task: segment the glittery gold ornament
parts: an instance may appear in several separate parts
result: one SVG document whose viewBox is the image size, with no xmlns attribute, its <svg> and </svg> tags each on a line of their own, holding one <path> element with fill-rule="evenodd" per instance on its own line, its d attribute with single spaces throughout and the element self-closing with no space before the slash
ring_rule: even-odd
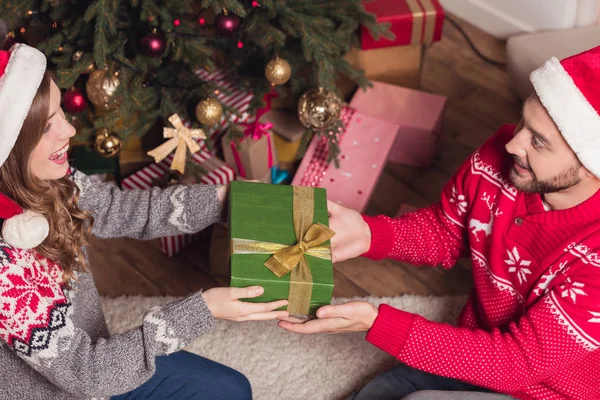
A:
<svg viewBox="0 0 600 400">
<path fill-rule="evenodd" d="M 300 97 L 298 104 L 298 114 L 300 122 L 308 129 L 325 129 L 331 125 L 340 115 L 342 104 L 341 100 L 333 91 L 320 87 L 321 88 L 310 89 Z"/>
<path fill-rule="evenodd" d="M 97 107 L 106 110 L 116 109 L 121 103 L 122 99 L 121 97 L 116 97 L 116 93 L 121 83 L 118 76 L 118 72 L 113 72 L 113 68 L 107 68 L 109 69 L 96 70 L 91 73 L 86 84 L 86 91 L 88 99 Z"/>
<path fill-rule="evenodd" d="M 219 122 L 223 115 L 223 110 L 222 106 L 219 101 L 213 98 L 208 98 L 200 101 L 197 105 L 195 112 L 197 119 L 203 124 L 207 126 L 211 126 Z"/>
<path fill-rule="evenodd" d="M 291 75 L 291 67 L 289 63 L 285 60 L 279 57 L 275 57 L 266 64 L 265 71 L 265 75 L 268 81 L 273 85 L 281 85 L 286 83 L 290 79 Z"/>
<path fill-rule="evenodd" d="M 122 147 L 123 143 L 121 138 L 117 135 L 108 131 L 108 129 L 104 128 L 97 132 L 95 137 L 94 144 L 94 148 L 98 154 L 102 156 L 107 158 L 112 157 L 118 154 Z"/>
<path fill-rule="evenodd" d="M 72 59 L 73 63 L 77 62 L 83 57 L 84 53 L 83 51 L 78 50 L 73 54 Z M 89 74 L 95 70 L 96 70 L 95 62 L 91 62 L 88 66 L 82 73 L 83 74 Z"/>
</svg>

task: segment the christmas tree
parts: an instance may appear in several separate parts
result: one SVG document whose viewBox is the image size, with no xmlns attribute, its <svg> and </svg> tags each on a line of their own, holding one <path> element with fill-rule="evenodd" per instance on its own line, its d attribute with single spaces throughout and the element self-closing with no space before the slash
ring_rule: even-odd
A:
<svg viewBox="0 0 600 400">
<path fill-rule="evenodd" d="M 364 24 L 375 37 L 389 34 L 387 26 L 377 24 L 374 15 L 365 12 L 360 0 L 88 0 L 8 0 L 0 4 L 0 15 L 13 30 L 6 37 L 5 48 L 21 40 L 42 50 L 48 57 L 50 70 L 55 71 L 56 82 L 63 91 L 63 106 L 71 118 L 77 119 L 79 139 L 91 142 L 98 137 L 105 142 L 97 150 L 109 156 L 117 153 L 123 141 L 132 135 L 145 135 L 158 120 L 167 125 L 169 116 L 176 114 L 196 128 L 207 130 L 236 111 L 225 107 L 216 100 L 215 94 L 226 89 L 200 78 L 198 71 L 224 70 L 238 88 L 254 93 L 250 113 L 260 107 L 265 94 L 274 90 L 281 96 L 297 98 L 312 87 L 312 97 L 325 94 L 335 102 L 337 77 L 343 74 L 363 86 L 367 83 L 361 72 L 355 70 L 343 57 L 357 41 L 356 31 Z M 333 129 L 338 115 L 313 116 L 299 115 L 306 126 L 316 131 Z"/>
</svg>

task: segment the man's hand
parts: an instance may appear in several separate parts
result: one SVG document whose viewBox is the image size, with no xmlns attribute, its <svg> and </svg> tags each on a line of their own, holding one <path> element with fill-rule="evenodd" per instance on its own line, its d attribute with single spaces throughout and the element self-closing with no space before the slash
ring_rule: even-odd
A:
<svg viewBox="0 0 600 400">
<path fill-rule="evenodd" d="M 370 249 L 371 241 L 371 232 L 369 226 L 364 220 L 359 212 L 342 206 L 329 200 L 327 204 L 329 213 L 329 224 L 331 228 L 336 234 L 331 240 L 332 253 L 333 263 L 357 257 L 365 253 Z"/>
<path fill-rule="evenodd" d="M 370 303 L 362 301 L 352 301 L 347 303 L 339 305 L 332 305 L 321 307 L 317 312 L 317 319 L 307 320 L 290 317 L 280 318 L 279 326 L 291 332 L 306 334 L 323 332 L 328 333 L 360 332 L 369 330 L 373 324 L 378 314 L 378 309 Z"/>
<path fill-rule="evenodd" d="M 252 298 L 260 296 L 264 291 L 263 287 L 255 286 L 243 288 L 227 287 L 209 289 L 203 292 L 203 297 L 209 309 L 215 318 L 219 319 L 235 321 L 265 320 L 286 318 L 290 314 L 286 311 L 273 311 L 288 304 L 288 300 L 282 300 L 265 303 L 253 303 L 240 301 L 239 298 Z"/>
</svg>

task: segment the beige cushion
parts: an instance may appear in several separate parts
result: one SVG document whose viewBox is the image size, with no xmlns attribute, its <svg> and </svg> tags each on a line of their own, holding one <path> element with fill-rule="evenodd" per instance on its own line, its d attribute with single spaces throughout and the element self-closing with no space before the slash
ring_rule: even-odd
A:
<svg viewBox="0 0 600 400">
<path fill-rule="evenodd" d="M 600 27 L 596 26 L 558 31 L 551 31 L 519 35 L 509 38 L 507 44 L 507 57 L 508 69 L 512 79 L 514 88 L 520 97 L 524 100 L 534 89 L 529 80 L 529 74 L 553 56 L 561 59 L 578 53 L 593 47 L 600 45 Z"/>
</svg>

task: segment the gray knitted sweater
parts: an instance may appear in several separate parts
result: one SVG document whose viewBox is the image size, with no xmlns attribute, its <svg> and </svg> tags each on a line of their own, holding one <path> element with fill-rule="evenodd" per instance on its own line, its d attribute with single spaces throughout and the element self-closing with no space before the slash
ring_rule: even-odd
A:
<svg viewBox="0 0 600 400">
<path fill-rule="evenodd" d="M 155 357 L 176 351 L 213 327 L 214 319 L 200 293 L 193 294 L 186 298 L 151 310 L 145 315 L 141 326 L 119 335 L 109 336 L 99 299 L 91 274 L 81 272 L 72 290 L 66 290 L 61 283 L 62 273 L 61 268 L 49 260 L 36 256 L 35 252 L 12 248 L 0 238 L 0 399 L 73 399 L 106 397 L 127 392 L 137 387 L 150 378 L 155 369 Z M 221 211 L 217 198 L 216 187 L 203 185 L 177 186 L 161 189 L 121 191 L 114 185 L 93 183 L 89 178 L 79 172 L 74 172 L 73 178 L 81 190 L 80 207 L 91 211 L 95 218 L 93 233 L 99 237 L 115 237 L 124 236 L 142 239 L 149 239 L 172 234 L 197 232 L 219 219 Z"/>
</svg>

